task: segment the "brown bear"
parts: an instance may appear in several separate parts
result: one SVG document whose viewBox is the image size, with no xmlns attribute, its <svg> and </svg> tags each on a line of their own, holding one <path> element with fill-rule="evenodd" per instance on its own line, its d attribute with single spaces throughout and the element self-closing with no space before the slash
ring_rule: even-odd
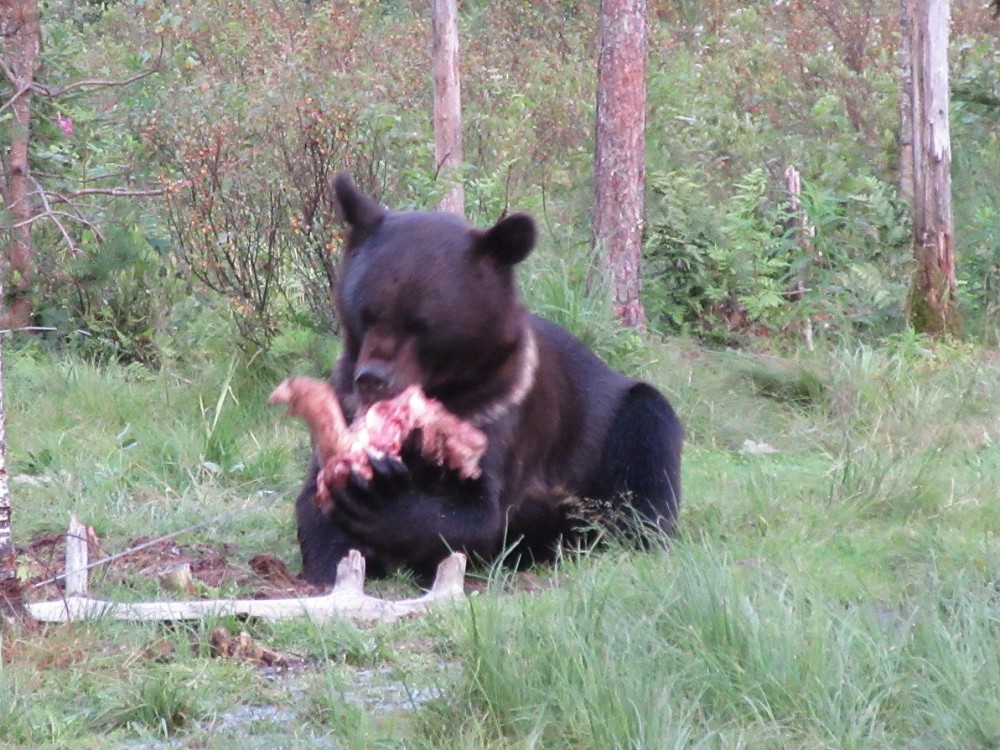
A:
<svg viewBox="0 0 1000 750">
<path fill-rule="evenodd" d="M 360 550 L 376 576 L 404 568 L 425 577 L 453 549 L 488 562 L 502 553 L 519 565 L 551 559 L 561 543 L 593 528 L 594 510 L 642 538 L 673 532 L 678 512 L 683 428 L 669 402 L 653 387 L 612 370 L 566 329 L 527 312 L 516 285 L 515 266 L 529 255 L 536 241 L 536 226 L 527 214 L 511 214 L 484 231 L 447 212 L 390 212 L 355 187 L 345 173 L 333 180 L 339 211 L 349 230 L 339 268 L 336 307 L 343 334 L 343 349 L 330 380 L 349 422 L 377 401 L 392 398 L 414 384 L 456 416 L 478 428 L 488 438 L 478 477 L 471 479 L 425 460 L 415 451 L 374 459 L 368 477 L 353 474 L 328 504 L 316 502 L 319 463 L 314 456 L 295 509 L 305 579 L 318 585 L 335 582 L 337 562 L 352 548 Z"/>
</svg>

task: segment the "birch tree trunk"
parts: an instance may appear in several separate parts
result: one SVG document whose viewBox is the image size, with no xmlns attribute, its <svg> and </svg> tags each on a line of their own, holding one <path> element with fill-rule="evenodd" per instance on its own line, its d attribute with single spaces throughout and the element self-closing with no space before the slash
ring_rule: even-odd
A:
<svg viewBox="0 0 1000 750">
<path fill-rule="evenodd" d="M 9 588 L 6 584 L 16 579 L 11 518 L 11 504 L 9 478 L 6 468 L 6 429 L 4 387 L 3 354 L 4 334 L 0 333 L 0 591 L 5 591 Z M 0 281 L 0 296 L 5 288 Z"/>
<path fill-rule="evenodd" d="M 435 160 L 439 176 L 450 185 L 439 205 L 439 209 L 464 216 L 464 192 L 460 172 L 463 156 L 461 122 L 461 91 L 459 69 L 459 51 L 457 17 L 457 0 L 432 0 L 434 106 Z"/>
<path fill-rule="evenodd" d="M 937 335 L 956 332 L 957 324 L 955 264 L 953 242 L 953 219 L 951 203 L 948 54 L 950 12 L 948 0 L 914 0 L 909 8 L 911 36 L 910 47 L 912 62 L 912 120 L 914 131 L 914 252 L 917 268 L 909 299 L 909 321 L 916 331 Z"/>
<path fill-rule="evenodd" d="M 802 185 L 800 173 L 794 165 L 789 165 L 784 172 L 786 190 L 790 204 L 788 209 L 790 226 L 800 252 L 807 260 L 802 260 L 793 264 L 804 268 L 811 263 L 815 250 L 813 240 L 816 229 L 810 224 L 808 216 L 801 202 Z M 806 291 L 805 280 L 801 277 L 793 278 L 791 286 L 786 295 L 789 300 L 797 302 L 804 298 Z M 803 336 L 810 351 L 814 350 L 812 321 L 807 312 L 802 325 Z"/>
<path fill-rule="evenodd" d="M 0 626 L 5 621 L 9 621 L 12 615 L 19 615 L 22 608 L 20 584 L 17 579 L 17 567 L 14 561 L 14 535 L 11 523 L 10 490 L 10 479 L 7 475 L 7 410 L 4 399 L 3 346 L 4 334 L 0 332 Z M 0 278 L 0 299 L 3 299 L 4 285 Z"/>
<path fill-rule="evenodd" d="M 641 330 L 646 330 L 646 315 L 640 299 L 641 283 L 641 250 L 643 233 L 646 82 L 646 0 L 601 0 L 598 63 L 593 230 L 604 276 L 611 284 L 614 314 L 623 324 Z"/>
<path fill-rule="evenodd" d="M 33 213 L 30 192 L 29 150 L 32 91 L 41 42 L 37 0 L 0 0 L 0 38 L 4 43 L 4 73 L 9 80 L 12 91 L 9 107 L 11 114 L 10 130 L 11 138 L 7 148 L 0 149 L 0 158 L 3 169 L 2 189 L 4 205 L 11 223 L 2 233 L 7 249 L 2 273 L 9 297 L 1 299 L 0 325 L 8 329 L 30 325 L 31 301 L 28 295 L 34 270 L 31 225 Z"/>
<path fill-rule="evenodd" d="M 23 586 L 18 579 L 14 551 L 11 517 L 11 501 L 9 480 L 6 468 L 6 449 L 3 365 L 3 334 L 0 334 L 0 633 L 6 628 L 14 628 L 19 631 L 32 621 L 25 611 L 23 596 Z M 3 291 L 3 286 L 0 282 L 0 296 Z"/>
</svg>

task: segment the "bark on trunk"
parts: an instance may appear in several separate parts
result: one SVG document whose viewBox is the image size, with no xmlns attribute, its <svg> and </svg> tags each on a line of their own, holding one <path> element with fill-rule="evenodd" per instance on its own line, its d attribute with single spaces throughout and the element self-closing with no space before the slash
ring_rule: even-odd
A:
<svg viewBox="0 0 1000 750">
<path fill-rule="evenodd" d="M 796 167 L 789 165 L 784 172 L 786 190 L 789 198 L 789 221 L 792 232 L 801 253 L 811 259 L 814 253 L 814 243 L 815 229 L 809 222 L 808 216 L 801 203 L 801 177 Z M 805 280 L 800 277 L 792 280 L 791 289 L 785 294 L 789 300 L 797 302 L 803 298 L 806 292 Z M 807 314 L 802 325 L 803 335 L 810 352 L 814 348 L 811 318 Z"/>
<path fill-rule="evenodd" d="M 912 32 L 910 48 L 912 57 L 912 119 L 914 130 L 914 252 L 917 268 L 909 302 L 909 318 L 916 331 L 937 335 L 957 332 L 956 288 L 951 199 L 948 60 L 949 0 L 916 0 L 909 8 Z"/>
<path fill-rule="evenodd" d="M 9 212 L 11 224 L 6 230 L 7 257 L 3 273 L 8 294 L 2 301 L 3 306 L 0 323 L 5 329 L 30 325 L 31 307 L 29 293 L 33 272 L 33 250 L 30 223 L 33 213 L 30 195 L 29 149 L 32 90 L 41 42 L 37 0 L 0 0 L 0 36 L 4 41 L 4 58 L 13 93 L 10 108 L 12 119 L 10 126 L 11 139 L 6 157 L 3 161 L 3 196 L 5 209 Z"/>
<path fill-rule="evenodd" d="M 457 0 L 432 0 L 434 107 L 435 157 L 438 174 L 449 186 L 439 205 L 439 209 L 464 216 L 464 192 L 460 171 L 463 158 L 461 122 L 461 92 L 459 70 L 459 51 L 457 17 Z"/>
<path fill-rule="evenodd" d="M 593 221 L 594 235 L 604 275 L 611 285 L 614 314 L 624 324 L 642 331 L 646 329 L 646 315 L 640 299 L 641 283 L 641 251 L 643 232 L 646 81 L 646 0 L 602 0 L 600 14 L 595 162 L 594 172 L 595 198 Z"/>
<path fill-rule="evenodd" d="M 898 184 L 900 198 L 912 207 L 914 190 L 913 117 L 913 82 L 911 45 L 912 33 L 911 24 L 913 20 L 909 7 L 912 0 L 900 0 L 901 38 L 899 55 L 900 77 L 900 104 Z"/>
<path fill-rule="evenodd" d="M 13 580 L 16 576 L 14 557 L 11 516 L 11 504 L 9 480 L 6 468 L 6 433 L 3 366 L 3 335 L 0 333 L 0 588 L 4 582 Z M 0 294 L 4 286 L 0 284 Z"/>
<path fill-rule="evenodd" d="M 24 608 L 23 595 L 23 588 L 17 577 L 13 542 L 10 486 L 6 466 L 6 429 L 3 368 L 3 344 L 4 336 L 0 333 L 0 633 L 7 627 L 20 631 L 30 620 Z M 2 282 L 0 282 L 0 300 L 4 290 Z"/>
</svg>

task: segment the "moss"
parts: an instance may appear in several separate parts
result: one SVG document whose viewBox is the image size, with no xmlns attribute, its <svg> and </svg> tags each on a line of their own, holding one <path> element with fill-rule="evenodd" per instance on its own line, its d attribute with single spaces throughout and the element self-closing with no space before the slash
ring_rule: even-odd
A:
<svg viewBox="0 0 1000 750">
<path fill-rule="evenodd" d="M 954 301 L 954 296 L 940 270 L 931 268 L 927 273 L 933 277 L 927 282 L 921 283 L 922 272 L 915 274 L 907 299 L 908 320 L 914 331 L 936 337 L 957 337 L 961 328 L 961 315 Z"/>
</svg>

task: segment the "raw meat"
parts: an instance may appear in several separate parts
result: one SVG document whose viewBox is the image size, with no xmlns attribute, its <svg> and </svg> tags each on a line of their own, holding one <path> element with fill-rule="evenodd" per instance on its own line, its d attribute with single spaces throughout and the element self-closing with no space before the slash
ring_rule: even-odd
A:
<svg viewBox="0 0 1000 750">
<path fill-rule="evenodd" d="M 282 382 L 271 394 L 269 403 L 288 403 L 288 414 L 302 418 L 307 423 L 320 464 L 316 498 L 317 505 L 326 511 L 333 508 L 332 490 L 343 489 L 352 472 L 365 480 L 374 477 L 369 457 L 380 458 L 386 456 L 400 457 L 405 442 L 413 436 L 418 450 L 425 459 L 454 471 L 464 479 L 475 479 L 481 475 L 479 464 L 487 445 L 487 439 L 480 430 L 450 413 L 437 401 L 426 396 L 418 386 L 411 386 L 395 397 L 375 403 L 348 427 L 333 390 L 327 382 L 305 377 L 293 377 Z"/>
</svg>

